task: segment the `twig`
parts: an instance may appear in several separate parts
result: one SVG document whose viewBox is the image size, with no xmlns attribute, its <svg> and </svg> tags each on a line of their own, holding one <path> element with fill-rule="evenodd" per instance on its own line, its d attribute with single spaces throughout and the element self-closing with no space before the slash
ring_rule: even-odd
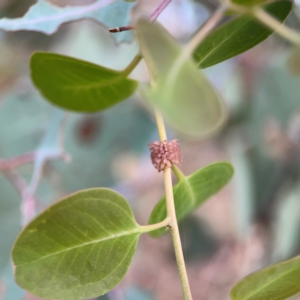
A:
<svg viewBox="0 0 300 300">
<path fill-rule="evenodd" d="M 12 184 L 20 194 L 22 199 L 21 211 L 22 213 L 22 225 L 26 225 L 36 214 L 36 207 L 37 203 L 35 195 L 37 189 L 41 178 L 44 165 L 47 161 L 55 159 L 63 159 L 66 161 L 70 161 L 70 156 L 65 152 L 63 147 L 64 141 L 64 134 L 67 118 L 66 114 L 60 121 L 57 143 L 57 149 L 50 149 L 50 151 L 43 149 L 43 140 L 42 143 L 42 148 L 38 148 L 36 151 L 27 153 L 10 159 L 0 159 L 0 170 L 4 175 Z M 34 170 L 29 186 L 26 182 L 19 174 L 14 171 L 14 169 L 23 165 L 34 161 Z"/>
<path fill-rule="evenodd" d="M 164 170 L 164 180 L 166 199 L 167 217 L 170 218 L 169 227 L 172 237 L 175 254 L 179 273 L 184 297 L 185 300 L 192 300 L 192 297 L 189 285 L 185 264 L 180 237 L 177 220 L 174 202 L 173 189 L 172 182 L 171 169 L 167 167 Z M 155 110 L 156 122 L 159 135 L 161 141 L 167 140 L 166 132 L 163 117 L 159 111 Z"/>
<path fill-rule="evenodd" d="M 8 169 L 2 172 L 5 177 L 10 181 L 19 193 L 22 196 L 27 189 L 27 184 L 25 180 L 19 175 L 14 171 Z"/>
<path fill-rule="evenodd" d="M 155 21 L 158 17 L 168 5 L 172 0 L 163 0 L 161 3 L 150 16 L 149 20 L 152 22 Z M 133 26 L 120 26 L 122 27 L 118 27 L 107 29 L 112 33 L 116 33 L 130 30 L 134 30 L 136 28 Z"/>
<path fill-rule="evenodd" d="M 134 26 L 120 26 L 122 27 L 118 27 L 107 29 L 110 31 L 108 32 L 115 33 L 124 31 L 133 30 L 135 29 Z"/>
<path fill-rule="evenodd" d="M 169 3 L 170 5 L 171 0 L 163 0 L 161 3 L 155 10 L 151 15 L 149 19 L 151 22 L 155 21 L 162 12 L 168 5 Z"/>
<path fill-rule="evenodd" d="M 35 216 L 36 212 L 36 201 L 35 197 L 34 197 L 28 193 L 29 190 L 26 181 L 18 174 L 15 171 L 11 169 L 5 169 L 7 170 L 2 170 L 3 175 L 7 178 L 19 193 L 22 199 L 21 210 L 22 219 L 21 222 L 22 226 L 24 226 Z"/>
<path fill-rule="evenodd" d="M 35 158 L 35 152 L 29 152 L 13 158 L 8 159 L 4 159 L 0 158 L 0 171 L 12 170 L 23 165 L 33 162 Z"/>
</svg>

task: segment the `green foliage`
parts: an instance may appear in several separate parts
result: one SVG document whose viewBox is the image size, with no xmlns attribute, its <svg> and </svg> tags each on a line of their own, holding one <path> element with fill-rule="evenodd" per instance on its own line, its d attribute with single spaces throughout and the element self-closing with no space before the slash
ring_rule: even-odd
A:
<svg viewBox="0 0 300 300">
<path fill-rule="evenodd" d="M 88 18 L 96 21 L 109 27 L 113 27 L 130 22 L 130 13 L 134 4 L 119 0 L 113 3 L 108 0 L 98 0 L 94 3 L 84 6 L 74 6 L 58 7 L 45 0 L 39 0 L 35 5 L 31 6 L 27 13 L 22 17 L 14 19 L 10 19 L 6 18 L 0 19 L 0 30 L 11 31 L 18 31 L 23 30 L 36 31 L 48 34 L 53 34 L 62 24 L 73 21 L 80 20 L 84 18 Z M 121 34 L 114 36 L 120 41 L 130 41 L 132 38 L 132 33 L 128 32 L 122 32 Z"/>
<path fill-rule="evenodd" d="M 204 39 L 194 52 L 194 60 L 198 63 L 199 67 L 204 68 L 214 65 L 237 55 L 246 51 L 260 43 L 272 34 L 274 32 L 249 15 L 242 15 L 233 20 L 228 22 L 215 30 Z M 287 1 L 280 1 L 265 5 L 264 7 L 265 11 L 280 21 L 283 22 L 289 14 L 292 8 L 292 3 Z"/>
<path fill-rule="evenodd" d="M 251 274 L 238 283 L 231 291 L 231 296 L 233 300 L 270 300 L 268 299 L 277 300 L 283 300 L 291 297 L 300 292 L 299 279 L 300 281 L 300 258 L 298 257 L 276 264 Z"/>
<path fill-rule="evenodd" d="M 31 63 L 31 74 L 33 82 L 46 98 L 51 102 L 56 105 L 69 110 L 80 112 L 94 112 L 102 110 L 112 106 L 124 100 L 134 93 L 138 84 L 135 80 L 128 79 L 126 73 L 109 69 L 69 57 L 64 56 L 51 53 L 37 52 L 32 56 Z"/>
<path fill-rule="evenodd" d="M 211 196 L 216 193 L 228 183 L 232 176 L 234 171 L 231 164 L 224 162 L 220 162 L 209 165 L 195 172 L 188 176 L 179 176 L 179 182 L 173 187 L 174 198 L 177 220 L 181 220 L 200 205 Z M 164 196 L 156 205 L 152 212 L 149 220 L 149 224 L 155 224 L 165 219 L 166 215 L 166 201 Z M 167 231 L 163 229 L 158 229 L 150 233 L 151 236 L 158 237 Z"/>
<path fill-rule="evenodd" d="M 232 3 L 240 5 L 249 7 L 265 3 L 268 1 L 266 0 L 231 0 L 232 2 Z"/>
<path fill-rule="evenodd" d="M 125 275 L 134 254 L 139 235 L 154 228 L 161 228 L 151 232 L 151 236 L 157 237 L 166 232 L 160 225 L 142 227 L 138 225 L 126 200 L 120 194 L 108 189 L 92 189 L 79 192 L 68 197 L 49 208 L 27 226 L 17 239 L 12 252 L 16 282 L 23 288 L 40 297 L 55 299 L 68 299 L 89 298 L 105 294 L 117 285 Z M 142 55 L 145 59 L 151 76 L 151 90 L 145 88 L 143 92 L 149 102 L 156 107 L 176 130 L 194 138 L 205 138 L 216 132 L 226 120 L 226 110 L 219 94 L 198 68 L 208 67 L 248 50 L 266 39 L 273 31 L 253 19 L 250 13 L 236 17 L 210 33 L 194 51 L 189 42 L 183 50 L 163 27 L 146 21 L 139 21 L 136 27 Z M 68 110 L 91 113 L 103 110 L 119 103 L 131 96 L 137 88 L 138 82 L 128 78 L 129 68 L 123 71 L 113 70 L 87 62 L 57 54 L 38 52 L 33 55 L 31 61 L 32 80 L 41 93 L 53 104 Z M 129 14 L 133 5 L 132 0 L 99 0 L 87 6 L 60 8 L 43 0 L 39 0 L 23 17 L 15 19 L 0 19 L 0 29 L 9 31 L 28 30 L 52 34 L 64 23 L 84 18 L 90 18 L 111 27 L 129 24 Z M 171 219 L 172 225 L 180 221 L 228 183 L 234 172 L 232 164 L 221 162 L 210 165 L 186 177 L 173 165 L 173 169 L 179 179 L 174 188 L 174 202 L 177 218 Z M 285 299 L 299 292 L 300 266 L 298 257 L 251 274 L 235 286 L 231 294 L 233 300 L 248 300 Z M 33 170 L 33 178 L 28 190 L 34 190 L 46 159 L 61 154 L 56 135 L 64 115 L 58 110 L 53 125 L 37 150 Z M 264 10 L 283 23 L 291 10 L 293 4 L 287 0 L 266 4 Z M 165 196 L 157 204 L 150 217 L 149 224 L 157 224 L 167 217 Z M 248 6 L 264 3 L 264 0 L 233 0 L 236 4 Z M 130 40 L 131 32 L 124 32 L 116 35 L 121 40 Z M 181 244 L 173 227 L 175 249 Z M 133 297 L 147 297 L 143 293 L 135 292 Z M 168 219 L 162 225 L 167 225 Z M 193 52 L 193 59 L 189 56 Z"/>
<path fill-rule="evenodd" d="M 140 231 L 140 227 L 136 222 L 127 201 L 120 194 L 108 189 L 90 189 L 73 194 L 49 208 L 25 228 L 17 239 L 12 252 L 12 256 L 15 269 L 15 277 L 18 284 L 23 288 L 40 297 L 55 299 L 74 299 L 94 297 L 105 293 L 117 285 L 124 276 L 127 270 L 135 250 Z"/>
<path fill-rule="evenodd" d="M 142 21 L 137 24 L 137 29 L 142 53 L 146 61 L 152 76 L 153 83 L 151 91 L 145 91 L 145 95 L 151 103 L 159 109 L 163 114 L 168 122 L 177 130 L 193 137 L 199 138 L 203 138 L 215 132 L 224 123 L 225 117 L 225 109 L 219 95 L 203 74 L 199 72 L 196 65 L 189 57 L 183 58 L 184 53 L 166 30 L 162 27 L 156 24 L 151 24 L 146 21 Z"/>
</svg>

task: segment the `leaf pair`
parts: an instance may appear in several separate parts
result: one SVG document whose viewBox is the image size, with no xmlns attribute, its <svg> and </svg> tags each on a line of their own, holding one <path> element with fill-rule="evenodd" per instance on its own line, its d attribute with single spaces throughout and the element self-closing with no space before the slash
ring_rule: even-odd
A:
<svg viewBox="0 0 300 300">
<path fill-rule="evenodd" d="M 132 211 L 125 198 L 111 190 L 103 188 L 82 191 L 74 194 L 53 205 L 28 225 L 22 232 L 15 243 L 12 253 L 12 257 L 15 268 L 15 277 L 18 284 L 23 288 L 40 297 L 55 299 L 78 299 L 94 297 L 106 293 L 118 284 L 125 275 L 129 266 L 135 251 L 138 239 L 141 233 L 151 231 L 146 227 L 136 224 Z M 224 186 L 232 176 L 233 170 L 231 165 L 227 163 L 216 163 L 196 172 L 188 177 L 181 180 L 174 188 L 175 204 L 178 217 L 182 219 L 204 201 Z M 163 198 L 152 213 L 151 223 L 158 222 L 166 218 Z M 161 230 L 152 232 L 152 236 L 157 236 L 166 231 L 162 228 Z"/>
</svg>

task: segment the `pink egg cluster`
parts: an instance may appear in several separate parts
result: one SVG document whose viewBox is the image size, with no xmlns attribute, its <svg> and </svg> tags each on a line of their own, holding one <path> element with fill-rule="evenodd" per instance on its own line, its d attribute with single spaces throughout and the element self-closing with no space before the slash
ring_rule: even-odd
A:
<svg viewBox="0 0 300 300">
<path fill-rule="evenodd" d="M 170 168 L 172 164 L 177 164 L 175 165 L 182 163 L 180 146 L 177 139 L 174 139 L 170 141 L 162 141 L 164 142 L 154 141 L 152 142 L 148 145 L 150 149 L 151 153 L 151 157 L 152 163 L 154 166 L 159 172 L 165 169 L 165 167 L 169 167 Z"/>
</svg>

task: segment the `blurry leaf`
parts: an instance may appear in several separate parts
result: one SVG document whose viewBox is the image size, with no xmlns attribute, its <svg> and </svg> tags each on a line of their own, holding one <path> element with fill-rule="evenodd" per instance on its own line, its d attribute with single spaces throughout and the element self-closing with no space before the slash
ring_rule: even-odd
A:
<svg viewBox="0 0 300 300">
<path fill-rule="evenodd" d="M 252 166 L 249 160 L 249 158 L 246 154 L 248 150 L 241 135 L 234 134 L 229 136 L 227 140 L 227 148 L 230 155 L 230 162 L 234 165 L 235 171 L 235 175 L 233 179 L 232 186 L 233 201 L 234 205 L 235 229 L 236 232 L 239 237 L 242 238 L 252 229 L 253 223 L 253 218 L 255 211 L 255 205 L 253 181 Z"/>
<path fill-rule="evenodd" d="M 6 18 L 0 19 L 0 30 L 11 31 L 28 30 L 41 32 L 47 34 L 52 34 L 64 23 L 79 20 L 84 18 L 88 18 L 104 24 L 108 27 L 115 27 L 121 24 L 128 24 L 130 21 L 130 12 L 134 4 L 129 3 L 122 0 L 118 0 L 112 4 L 113 0 L 99 0 L 89 5 L 83 6 L 74 6 L 58 7 L 44 0 L 39 0 L 35 5 L 34 4 L 22 18 L 10 19 Z M 120 41 L 130 41 L 132 38 L 132 33 L 125 32 L 114 36 Z"/>
<path fill-rule="evenodd" d="M 120 194 L 108 189 L 90 189 L 73 194 L 48 209 L 26 227 L 19 236 L 12 251 L 12 256 L 15 267 L 15 277 L 18 284 L 23 288 L 40 297 L 55 299 L 78 299 L 98 296 L 107 292 L 119 283 L 126 273 L 135 250 L 140 231 L 140 227 L 136 222 L 127 201 Z"/>
<path fill-rule="evenodd" d="M 254 19 L 249 15 L 242 15 L 218 28 L 206 37 L 199 45 L 194 52 L 194 58 L 201 68 L 205 68 L 221 62 L 246 51 L 260 43 L 273 33 L 273 31 Z M 286 1 L 281 1 L 279 2 L 271 3 L 264 6 L 265 11 L 269 13 L 281 22 L 285 20 L 292 8 L 293 3 Z"/>
<path fill-rule="evenodd" d="M 290 56 L 287 61 L 287 66 L 289 70 L 293 75 L 300 76 L 300 47 L 295 47 L 292 51 L 291 55 Z"/>
<path fill-rule="evenodd" d="M 225 110 L 224 105 L 218 94 L 203 74 L 198 71 L 196 66 L 193 61 L 189 58 L 182 61 L 182 51 L 166 30 L 157 24 L 152 24 L 145 21 L 140 21 L 137 27 L 138 34 L 142 52 L 154 81 L 152 91 L 145 92 L 146 97 L 163 113 L 167 121 L 177 130 L 193 137 L 201 138 L 210 135 L 218 129 L 224 123 L 225 117 Z"/>
<path fill-rule="evenodd" d="M 69 57 L 51 53 L 37 52 L 32 56 L 31 63 L 32 80 L 46 98 L 54 104 L 66 109 L 81 112 L 94 112 L 102 110 L 114 105 L 124 100 L 134 93 L 138 83 L 128 78 L 126 73 L 109 69 L 80 60 Z"/>
<path fill-rule="evenodd" d="M 300 279 L 300 258 L 298 257 L 276 264 L 251 274 L 240 281 L 231 291 L 231 298 L 234 300 L 279 300 L 287 299 L 300 292 L 300 287 L 299 283 Z"/>
<path fill-rule="evenodd" d="M 253 88 L 254 93 L 251 99 L 251 109 L 248 109 L 250 115 L 248 123 L 250 141 L 253 146 L 251 153 L 251 165 L 253 169 L 253 177 L 255 192 L 254 198 L 256 202 L 259 212 L 265 211 L 266 207 L 271 207 L 275 196 L 279 188 L 286 183 L 286 180 L 293 179 L 299 170 L 298 164 L 294 164 L 294 170 L 289 171 L 278 168 L 279 163 L 275 160 L 271 160 L 271 155 L 266 146 L 271 133 L 268 128 L 272 124 L 272 120 L 276 120 L 281 128 L 285 128 L 290 122 L 292 115 L 299 110 L 299 78 L 292 76 L 285 66 L 285 54 L 278 57 L 274 63 L 265 68 L 263 73 L 259 75 L 255 81 Z"/>
<path fill-rule="evenodd" d="M 300 204 L 299 200 L 300 190 L 300 186 L 299 182 L 296 182 L 291 185 L 286 185 L 277 193 L 276 198 L 276 214 L 273 218 L 277 221 L 273 223 L 273 246 L 272 261 L 275 262 L 292 257 L 292 255 L 296 252 L 298 248 L 299 238 L 299 229 L 300 225 L 299 214 Z"/>
<path fill-rule="evenodd" d="M 36 150 L 33 173 L 29 189 L 32 191 L 34 191 L 36 187 L 35 185 L 38 181 L 41 176 L 43 167 L 46 161 L 50 159 L 62 158 L 63 150 L 59 144 L 59 140 L 60 128 L 64 116 L 64 112 L 55 108 L 50 123 L 40 144 Z"/>
<path fill-rule="evenodd" d="M 194 210 L 208 198 L 216 193 L 228 183 L 232 176 L 234 171 L 231 164 L 224 162 L 220 162 L 209 165 L 195 172 L 187 177 L 183 176 L 177 184 L 173 188 L 175 208 L 178 222 L 181 220 L 187 215 Z M 149 224 L 154 224 L 164 220 L 166 216 L 166 209 L 165 196 L 156 205 L 152 212 L 149 220 Z M 157 237 L 166 232 L 164 228 L 150 232 L 150 236 Z"/>
</svg>

